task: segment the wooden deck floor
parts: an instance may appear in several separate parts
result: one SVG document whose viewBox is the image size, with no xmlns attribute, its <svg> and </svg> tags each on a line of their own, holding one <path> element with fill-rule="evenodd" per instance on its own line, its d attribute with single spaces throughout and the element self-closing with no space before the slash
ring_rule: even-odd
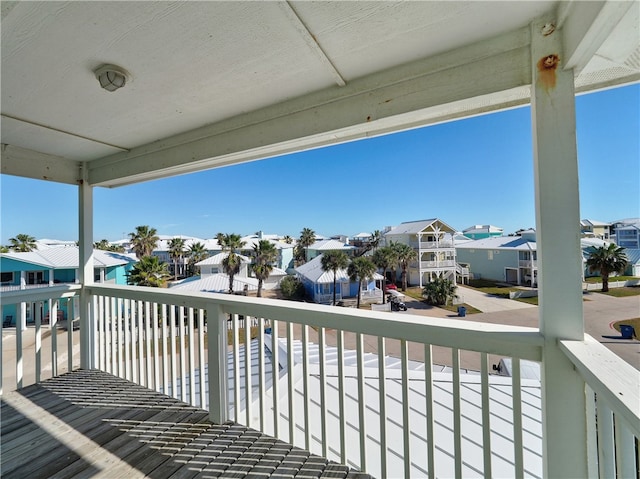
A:
<svg viewBox="0 0 640 479">
<path fill-rule="evenodd" d="M 216 425 L 209 422 L 207 412 L 105 373 L 97 371 L 76 371 L 17 391 L 7 393 L 2 397 L 1 414 L 0 474 L 4 478 L 59 478 L 94 477 L 123 478 L 150 477 L 159 479 L 200 477 L 249 478 L 281 477 L 286 478 L 369 478 L 366 474 L 358 473 L 236 423 Z"/>
</svg>

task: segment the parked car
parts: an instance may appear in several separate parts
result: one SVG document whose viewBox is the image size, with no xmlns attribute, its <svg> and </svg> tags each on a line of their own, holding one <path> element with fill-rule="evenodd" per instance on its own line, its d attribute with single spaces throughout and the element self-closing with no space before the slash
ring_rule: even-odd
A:
<svg viewBox="0 0 640 479">
<path fill-rule="evenodd" d="M 385 292 L 389 290 L 397 290 L 397 286 L 393 283 L 386 283 L 385 286 Z"/>
</svg>

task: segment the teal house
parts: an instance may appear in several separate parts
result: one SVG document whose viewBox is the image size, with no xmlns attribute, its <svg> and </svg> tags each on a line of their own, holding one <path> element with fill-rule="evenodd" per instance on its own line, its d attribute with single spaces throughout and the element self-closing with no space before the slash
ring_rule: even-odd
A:
<svg viewBox="0 0 640 479">
<path fill-rule="evenodd" d="M 0 292 L 49 287 L 64 284 L 72 284 L 79 283 L 79 251 L 77 246 L 65 246 L 23 253 L 13 252 L 0 254 Z M 138 259 L 133 255 L 98 250 L 94 250 L 94 282 L 127 285 L 126 276 Z M 39 307 L 43 308 L 41 312 L 44 323 L 49 320 L 49 304 L 40 305 L 25 303 L 23 307 L 17 304 L 2 306 L 3 327 L 14 326 L 20 318 L 24 318 L 22 324 L 32 323 L 35 319 L 34 311 Z M 57 319 L 67 319 L 68 311 L 68 306 L 65 301 L 61 301 L 57 306 Z"/>
</svg>

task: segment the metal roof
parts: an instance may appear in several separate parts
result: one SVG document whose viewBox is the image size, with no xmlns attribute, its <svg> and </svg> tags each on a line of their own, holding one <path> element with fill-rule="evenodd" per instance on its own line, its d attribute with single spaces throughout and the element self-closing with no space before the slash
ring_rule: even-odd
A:
<svg viewBox="0 0 640 479">
<path fill-rule="evenodd" d="M 229 288 L 229 276 L 223 273 L 208 275 L 201 277 L 195 276 L 172 284 L 170 289 L 179 289 L 188 291 L 205 292 L 213 292 L 226 293 Z M 243 291 L 246 285 L 249 291 L 257 290 L 258 286 L 258 280 L 254 278 L 242 277 L 234 276 L 233 287 L 234 291 Z"/>
<path fill-rule="evenodd" d="M 421 220 L 416 221 L 404 222 L 399 225 L 394 227 L 383 236 L 392 236 L 410 234 L 416 234 L 437 223 L 439 224 L 442 231 L 446 233 L 454 233 L 457 231 L 437 218 Z"/>
<path fill-rule="evenodd" d="M 333 283 L 334 279 L 334 275 L 333 271 L 323 271 L 321 262 L 323 255 L 319 255 L 308 262 L 296 268 L 295 269 L 296 273 L 306 278 L 315 283 L 321 284 L 324 283 Z M 349 282 L 350 280 L 346 269 L 340 269 L 336 271 L 336 282 Z M 372 279 L 379 280 L 383 279 L 383 276 L 375 272 Z"/>
<path fill-rule="evenodd" d="M 115 186 L 283 154 L 479 114 L 529 103 L 532 76 L 531 39 L 535 22 L 545 21 L 564 42 L 563 67 L 573 69 L 577 92 L 590 91 L 640 79 L 639 2 L 588 2 L 541 0 L 524 2 L 471 1 L 467 2 L 343 2 L 339 1 L 207 2 L 2 2 L 2 37 L 2 173 L 76 184 L 81 180 L 96 186 Z M 129 75 L 125 87 L 110 93 L 101 88 L 94 72 L 105 63 L 120 66 Z"/>
<path fill-rule="evenodd" d="M 18 252 L 2 253 L 0 257 L 5 257 L 51 269 L 67 269 L 79 267 L 79 250 L 77 246 L 67 246 L 65 247 L 58 247 L 35 251 L 22 253 Z M 95 267 L 106 267 L 122 265 L 137 262 L 135 255 L 97 250 L 93 250 Z"/>
<path fill-rule="evenodd" d="M 218 265 L 222 264 L 223 260 L 229 255 L 229 252 L 222 252 L 196 263 L 196 266 L 213 265 Z M 237 256 L 241 259 L 241 263 L 251 263 L 251 259 L 243 255 L 237 254 Z"/>
<path fill-rule="evenodd" d="M 342 250 L 351 250 L 355 247 L 345 244 L 339 240 L 329 239 L 323 239 L 315 242 L 306 249 L 310 250 L 319 251 Z"/>
</svg>

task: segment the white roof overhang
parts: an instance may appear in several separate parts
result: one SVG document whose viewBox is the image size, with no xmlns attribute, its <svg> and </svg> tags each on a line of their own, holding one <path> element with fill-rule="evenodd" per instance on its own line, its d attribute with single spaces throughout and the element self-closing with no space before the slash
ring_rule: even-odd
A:
<svg viewBox="0 0 640 479">
<path fill-rule="evenodd" d="M 566 50 L 560 56 L 565 68 L 574 68 L 577 93 L 640 80 L 639 3 L 612 1 L 459 2 L 2 2 L 2 173 L 74 184 L 86 181 L 93 185 L 110 187 L 239 163 L 512 107 L 529 103 L 533 63 L 530 53 L 530 23 L 544 15 L 562 36 Z M 104 63 L 119 65 L 131 74 L 123 89 L 112 93 L 101 90 L 93 72 Z"/>
</svg>

